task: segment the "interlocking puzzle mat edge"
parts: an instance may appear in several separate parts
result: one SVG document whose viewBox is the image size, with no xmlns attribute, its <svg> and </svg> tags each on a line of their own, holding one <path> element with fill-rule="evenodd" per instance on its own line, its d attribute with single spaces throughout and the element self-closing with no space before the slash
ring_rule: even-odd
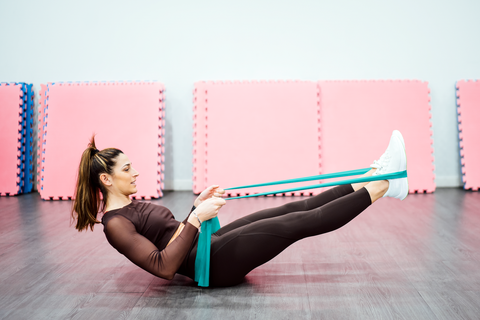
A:
<svg viewBox="0 0 480 320">
<path fill-rule="evenodd" d="M 10 87 L 7 89 L 14 88 L 11 94 L 15 96 L 15 89 L 17 89 L 18 99 L 18 115 L 17 122 L 8 124 L 13 128 L 10 130 L 15 130 L 15 126 L 17 128 L 17 132 L 16 136 L 18 141 L 12 141 L 8 143 L 16 145 L 17 152 L 16 153 L 16 159 L 12 162 L 16 163 L 16 176 L 15 181 L 6 182 L 12 185 L 15 183 L 16 187 L 7 187 L 6 185 L 4 190 L 0 190 L 0 196 L 11 196 L 16 195 L 22 192 L 23 188 L 23 164 L 22 159 L 24 155 L 24 149 L 25 147 L 23 142 L 24 140 L 24 113 L 25 105 L 24 107 L 23 89 L 22 85 L 17 83 L 11 82 L 13 83 L 0 83 L 1 88 Z M 8 150 L 4 150 L 5 153 Z"/>
<path fill-rule="evenodd" d="M 34 123 L 33 119 L 34 115 L 34 93 L 32 84 L 22 84 L 25 88 L 25 102 L 27 111 L 26 116 L 25 126 L 26 142 L 26 151 L 25 149 L 26 158 L 25 163 L 24 188 L 23 192 L 28 193 L 32 191 L 34 182 L 34 150 L 34 132 L 33 127 Z"/>
<path fill-rule="evenodd" d="M 205 122 L 205 111 L 204 113 L 206 82 L 195 82 L 193 95 L 194 93 L 193 103 L 194 107 L 193 112 L 193 174 L 192 178 L 193 186 L 193 192 L 197 194 L 202 192 L 204 189 L 204 149 L 203 138 L 205 134 L 204 130 Z"/>
<path fill-rule="evenodd" d="M 45 132 L 45 122 L 47 103 L 47 84 L 41 84 L 40 86 L 38 104 L 38 130 L 37 143 L 38 141 L 37 150 L 37 188 L 39 191 L 42 189 L 43 183 L 42 184 L 43 178 L 44 148 L 45 138 L 44 136 Z"/>
<path fill-rule="evenodd" d="M 464 189 L 470 189 L 473 191 L 478 191 L 480 187 L 480 170 L 476 168 L 480 162 L 480 155 L 478 147 L 474 147 L 475 141 L 475 135 L 478 137 L 480 130 L 478 130 L 478 121 L 480 121 L 480 80 L 459 80 L 456 84 L 457 121 L 458 125 L 460 154 L 462 170 L 462 180 L 464 185 Z M 471 90 L 479 96 L 472 96 L 472 92 L 466 90 Z"/>
</svg>

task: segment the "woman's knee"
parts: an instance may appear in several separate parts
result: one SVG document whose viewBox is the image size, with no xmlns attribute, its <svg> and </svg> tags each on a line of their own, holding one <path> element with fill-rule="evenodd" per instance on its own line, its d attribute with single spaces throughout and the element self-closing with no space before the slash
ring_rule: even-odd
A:
<svg viewBox="0 0 480 320">
<path fill-rule="evenodd" d="M 306 200 L 301 200 L 297 201 L 291 202 L 285 204 L 281 206 L 287 213 L 290 213 L 300 211 L 305 211 L 307 206 Z"/>
</svg>

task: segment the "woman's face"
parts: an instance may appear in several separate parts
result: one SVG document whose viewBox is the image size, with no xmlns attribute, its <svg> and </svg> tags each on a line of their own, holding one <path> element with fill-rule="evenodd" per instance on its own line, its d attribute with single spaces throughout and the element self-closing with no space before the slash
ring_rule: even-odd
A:
<svg viewBox="0 0 480 320">
<path fill-rule="evenodd" d="M 136 181 L 139 174 L 132 166 L 132 164 L 129 159 L 124 153 L 120 153 L 116 160 L 116 164 L 113 169 L 113 175 L 110 176 L 111 182 L 111 186 L 110 191 L 121 194 L 125 195 L 129 195 L 133 194 L 137 192 Z"/>
</svg>

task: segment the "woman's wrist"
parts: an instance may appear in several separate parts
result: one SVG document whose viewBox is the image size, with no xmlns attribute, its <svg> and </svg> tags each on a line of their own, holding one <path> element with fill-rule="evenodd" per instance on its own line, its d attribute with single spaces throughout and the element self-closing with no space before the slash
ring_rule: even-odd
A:
<svg viewBox="0 0 480 320">
<path fill-rule="evenodd" d="M 201 225 L 203 221 L 201 220 L 195 211 L 192 212 L 192 213 L 197 219 L 200 224 Z"/>
<path fill-rule="evenodd" d="M 197 228 L 198 228 L 202 225 L 201 224 L 199 220 L 195 215 L 191 214 L 190 215 L 188 218 L 187 222 L 188 222 Z"/>
<path fill-rule="evenodd" d="M 198 207 L 201 203 L 202 202 L 199 198 L 198 196 L 194 202 L 194 206 L 193 204 L 194 207 Z"/>
</svg>

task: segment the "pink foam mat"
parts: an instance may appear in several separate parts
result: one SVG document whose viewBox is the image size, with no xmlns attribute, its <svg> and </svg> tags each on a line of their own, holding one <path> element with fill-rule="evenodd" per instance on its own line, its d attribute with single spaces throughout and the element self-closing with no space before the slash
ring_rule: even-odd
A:
<svg viewBox="0 0 480 320">
<path fill-rule="evenodd" d="M 458 119 L 460 146 L 460 150 L 464 188 L 477 191 L 480 187 L 480 149 L 478 141 L 480 134 L 480 81 L 467 81 L 463 80 L 457 82 L 457 91 Z"/>
<path fill-rule="evenodd" d="M 218 184 L 223 187 L 230 187 L 263 182 L 314 175 L 320 172 L 318 87 L 316 83 L 295 81 L 283 82 L 199 82 L 195 84 L 194 99 L 194 163 L 193 188 L 195 193 L 199 193 L 211 184 Z M 232 195 L 242 195 L 273 190 L 271 186 L 258 188 L 233 190 Z M 320 189 L 304 191 L 307 194 L 318 194 Z M 312 185 L 316 182 L 305 182 L 294 186 Z M 300 192 L 286 194 L 300 196 Z"/>
<path fill-rule="evenodd" d="M 409 178 L 409 192 L 431 192 L 435 191 L 431 124 L 430 119 L 429 91 L 427 82 L 413 81 L 320 81 L 321 131 L 321 145 L 322 173 L 328 173 L 367 167 L 384 152 L 389 142 L 390 136 L 394 129 L 399 130 L 404 136 L 407 154 L 407 167 Z"/>
<path fill-rule="evenodd" d="M 134 167 L 140 174 L 137 183 L 138 191 L 134 197 L 148 199 L 162 196 L 164 163 L 164 85 L 156 82 L 91 82 L 89 83 L 65 83 L 47 84 L 47 97 L 41 96 L 44 104 L 46 98 L 47 104 L 39 117 L 45 120 L 43 127 L 44 131 L 39 133 L 43 138 L 43 150 L 39 150 L 41 157 L 41 179 L 39 191 L 43 199 L 62 199 L 73 198 L 77 172 L 82 153 L 86 148 L 92 134 L 96 133 L 96 144 L 99 149 L 114 147 L 120 149 L 128 156 Z"/>
<path fill-rule="evenodd" d="M 45 141 L 44 136 L 45 114 L 45 110 L 47 107 L 47 85 L 41 83 L 40 87 L 38 103 L 38 137 L 37 142 L 38 140 L 37 153 L 37 190 L 41 190 L 43 184 L 42 183 L 43 170 L 44 156 L 43 149 Z"/>
<path fill-rule="evenodd" d="M 0 119 L 0 146 L 1 150 L 0 155 L 0 195 L 17 195 L 20 191 L 19 185 L 20 181 L 19 173 L 20 175 L 21 153 L 21 138 L 23 110 L 22 105 L 23 103 L 21 85 L 9 84 L 0 84 L 0 104 L 2 112 Z"/>
</svg>

